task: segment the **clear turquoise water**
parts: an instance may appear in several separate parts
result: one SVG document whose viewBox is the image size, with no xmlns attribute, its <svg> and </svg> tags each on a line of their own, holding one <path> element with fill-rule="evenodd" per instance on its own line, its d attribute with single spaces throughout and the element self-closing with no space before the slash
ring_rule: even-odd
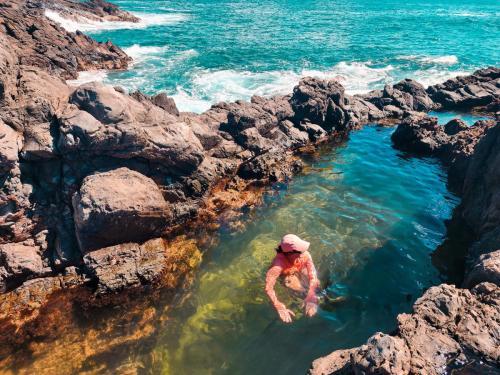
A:
<svg viewBox="0 0 500 375">
<path fill-rule="evenodd" d="M 105 80 L 133 89 L 138 88 L 149 93 L 165 90 L 174 97 L 182 110 L 202 111 L 214 102 L 222 100 L 248 99 L 254 93 L 260 94 L 289 93 L 301 75 L 313 75 L 331 77 L 340 76 L 351 92 L 362 92 L 405 77 L 417 78 L 425 84 L 440 82 L 448 77 L 489 65 L 499 65 L 500 2 L 488 0 L 411 0 L 402 2 L 398 0 L 339 0 L 335 1 L 283 0 L 197 0 L 193 1 L 143 0 L 115 0 L 123 8 L 139 14 L 150 27 L 110 30 L 104 26 L 81 26 L 99 40 L 111 39 L 135 58 L 136 64 L 129 72 L 108 74 Z"/>
<path fill-rule="evenodd" d="M 440 282 L 443 278 L 432 264 L 430 254 L 442 240 L 445 233 L 444 220 L 449 217 L 458 200 L 446 190 L 445 173 L 436 160 L 424 158 L 406 158 L 391 147 L 390 136 L 393 129 L 370 126 L 353 133 L 346 144 L 337 148 L 324 150 L 318 158 L 306 160 L 309 172 L 293 180 L 288 186 L 277 187 L 243 232 L 222 231 L 219 245 L 205 255 L 203 266 L 188 300 L 172 312 L 169 324 L 159 339 L 156 350 L 163 361 L 160 367 L 166 374 L 304 374 L 313 359 L 337 349 L 359 345 L 376 331 L 389 332 L 395 328 L 395 317 L 399 313 L 411 310 L 412 303 L 427 288 Z M 323 304 L 318 316 L 310 319 L 301 316 L 300 301 L 295 300 L 280 286 L 277 293 L 298 315 L 292 326 L 281 323 L 267 300 L 263 290 L 265 273 L 274 255 L 274 248 L 282 235 L 293 231 L 311 242 L 311 251 L 327 296 L 331 298 L 346 297 L 344 302 Z"/>
</svg>

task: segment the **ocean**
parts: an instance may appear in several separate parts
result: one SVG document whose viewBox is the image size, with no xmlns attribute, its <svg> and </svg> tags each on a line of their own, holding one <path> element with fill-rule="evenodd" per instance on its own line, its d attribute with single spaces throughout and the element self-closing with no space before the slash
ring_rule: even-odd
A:
<svg viewBox="0 0 500 375">
<path fill-rule="evenodd" d="M 102 41 L 111 40 L 125 50 L 134 60 L 131 70 L 124 72 L 93 72 L 81 74 L 80 81 L 97 79 L 133 90 L 139 89 L 150 94 L 165 91 L 174 97 L 181 111 L 203 112 L 216 102 L 248 99 L 253 95 L 288 94 L 302 76 L 338 77 L 351 93 L 361 93 L 407 77 L 416 79 L 425 85 L 435 84 L 453 76 L 469 73 L 478 68 L 500 63 L 499 34 L 500 28 L 500 4 L 494 1 L 424 0 L 417 1 L 381 0 L 306 1 L 302 0 L 230 0 L 179 1 L 157 0 L 116 0 L 116 4 L 140 17 L 141 23 L 97 23 L 83 20 L 78 23 L 64 19 L 50 11 L 48 15 L 70 30 L 79 29 Z"/>
</svg>

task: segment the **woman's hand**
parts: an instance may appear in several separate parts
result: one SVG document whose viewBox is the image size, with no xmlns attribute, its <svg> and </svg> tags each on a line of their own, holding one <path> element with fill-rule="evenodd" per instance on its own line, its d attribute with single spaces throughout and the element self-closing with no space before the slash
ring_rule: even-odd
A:
<svg viewBox="0 0 500 375">
<path fill-rule="evenodd" d="M 305 312 L 306 316 L 310 317 L 314 316 L 317 312 L 318 308 L 318 299 L 316 295 L 315 294 L 311 294 L 306 297 L 305 302 Z"/>
<path fill-rule="evenodd" d="M 281 320 L 285 323 L 291 323 L 292 321 L 292 317 L 296 316 L 295 315 L 294 312 L 286 308 L 286 307 L 283 303 L 279 303 L 275 306 Z"/>
</svg>

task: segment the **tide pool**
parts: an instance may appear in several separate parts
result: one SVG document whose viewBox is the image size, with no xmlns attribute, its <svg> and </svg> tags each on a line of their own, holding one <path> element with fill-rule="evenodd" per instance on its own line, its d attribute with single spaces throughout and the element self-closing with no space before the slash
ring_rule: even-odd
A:
<svg viewBox="0 0 500 375">
<path fill-rule="evenodd" d="M 451 211 L 459 200 L 446 190 L 445 172 L 436 160 L 425 158 L 407 158 L 391 147 L 390 136 L 394 129 L 369 126 L 352 133 L 347 143 L 337 148 L 325 148 L 317 158 L 306 159 L 307 173 L 297 177 L 288 186 L 280 185 L 267 197 L 266 204 L 251 217 L 245 230 L 240 232 L 220 231 L 220 244 L 206 253 L 201 270 L 189 298 L 170 315 L 170 321 L 158 341 L 154 357 L 163 359 L 154 370 L 169 374 L 304 374 L 313 359 L 337 349 L 360 345 L 373 333 L 379 331 L 389 332 L 395 328 L 397 314 L 410 311 L 413 303 L 427 288 L 444 280 L 432 263 L 430 255 L 441 242 L 445 234 L 444 220 L 451 216 Z M 293 299 L 280 285 L 277 289 L 279 297 L 297 313 L 292 325 L 282 324 L 263 291 L 266 271 L 274 255 L 274 248 L 284 233 L 295 233 L 311 242 L 311 253 L 317 266 L 326 301 L 315 318 L 303 317 L 299 301 Z M 327 302 L 341 296 L 344 302 Z"/>
</svg>

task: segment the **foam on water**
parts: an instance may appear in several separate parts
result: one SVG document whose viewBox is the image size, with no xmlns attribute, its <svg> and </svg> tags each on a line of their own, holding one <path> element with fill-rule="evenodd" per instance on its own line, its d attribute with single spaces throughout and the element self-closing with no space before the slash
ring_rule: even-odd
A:
<svg viewBox="0 0 500 375">
<path fill-rule="evenodd" d="M 405 73 L 397 70 L 394 66 L 390 65 L 383 67 L 374 67 L 371 62 L 341 62 L 330 69 L 325 71 L 304 69 L 300 72 L 288 71 L 278 71 L 256 72 L 230 70 L 208 71 L 198 71 L 192 74 L 190 81 L 190 88 L 178 86 L 173 96 L 179 108 L 184 111 L 201 112 L 209 108 L 212 104 L 222 101 L 249 100 L 252 95 L 267 96 L 290 93 L 302 77 L 310 76 L 325 79 L 338 79 L 346 88 L 346 92 L 351 95 L 365 93 L 371 90 L 381 88 L 387 83 L 394 83 L 409 76 Z M 416 79 L 426 87 L 441 82 L 459 75 L 463 75 L 469 73 L 464 71 L 456 71 L 440 70 L 436 68 L 416 70 L 410 77 Z"/>
<path fill-rule="evenodd" d="M 402 55 L 397 57 L 398 59 L 403 60 L 414 61 L 418 63 L 429 65 L 454 65 L 459 62 L 458 57 L 454 55 L 434 56 L 430 56 L 408 55 Z"/>
<path fill-rule="evenodd" d="M 186 14 L 163 14 L 141 13 L 132 13 L 136 16 L 140 18 L 140 22 L 116 21 L 99 21 L 90 19 L 83 16 L 77 16 L 73 19 L 65 17 L 60 13 L 53 10 L 47 9 L 45 12 L 45 16 L 57 23 L 70 32 L 75 32 L 78 30 L 84 32 L 96 33 L 113 30 L 128 29 L 143 29 L 153 26 L 174 24 L 185 21 L 188 17 Z"/>
<path fill-rule="evenodd" d="M 86 83 L 95 82 L 101 82 L 105 80 L 107 76 L 107 71 L 103 70 L 97 70 L 93 71 L 86 71 L 80 72 L 77 79 L 73 80 L 67 80 L 66 83 L 71 86 L 78 86 Z"/>
</svg>

